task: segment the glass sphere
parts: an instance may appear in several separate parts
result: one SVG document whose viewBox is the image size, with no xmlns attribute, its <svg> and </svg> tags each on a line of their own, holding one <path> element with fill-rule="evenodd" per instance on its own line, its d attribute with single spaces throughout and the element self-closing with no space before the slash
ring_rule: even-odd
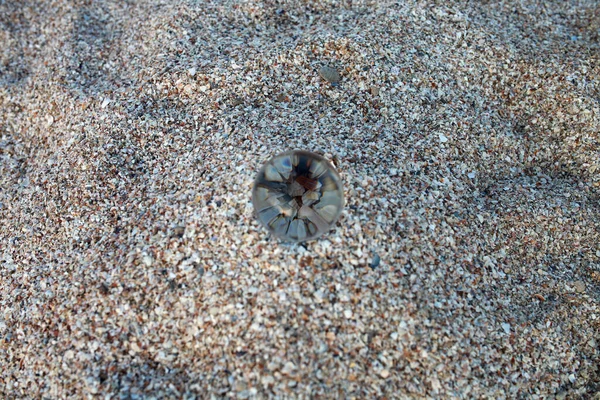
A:
<svg viewBox="0 0 600 400">
<path fill-rule="evenodd" d="M 294 150 L 277 155 L 271 159 L 262 167 L 257 176 L 253 187 L 252 200 L 258 220 L 274 235 L 284 240 L 297 242 L 315 239 L 331 229 L 340 215 L 344 205 L 343 185 L 340 177 L 334 167 L 323 157 L 317 154 L 306 151 Z"/>
</svg>

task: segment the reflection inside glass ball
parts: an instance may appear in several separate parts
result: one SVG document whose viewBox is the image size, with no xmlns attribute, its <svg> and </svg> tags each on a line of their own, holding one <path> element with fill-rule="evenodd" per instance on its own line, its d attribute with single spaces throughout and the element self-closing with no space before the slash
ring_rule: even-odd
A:
<svg viewBox="0 0 600 400">
<path fill-rule="evenodd" d="M 283 239 L 291 241 L 301 241 L 313 239 L 328 231 L 333 225 L 341 213 L 344 203 L 342 182 L 338 174 L 328 161 L 319 155 L 305 151 L 291 151 L 276 156 L 267 162 L 260 171 L 256 179 L 253 190 L 253 203 L 258 219 L 275 235 Z"/>
</svg>

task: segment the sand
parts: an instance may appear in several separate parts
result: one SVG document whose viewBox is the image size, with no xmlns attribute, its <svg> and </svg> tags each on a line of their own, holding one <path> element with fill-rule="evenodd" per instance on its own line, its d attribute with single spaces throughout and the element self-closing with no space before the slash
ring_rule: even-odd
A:
<svg viewBox="0 0 600 400">
<path fill-rule="evenodd" d="M 599 398 L 600 264 L 600 9 L 596 1 L 501 2 L 275 1 L 0 1 L 0 398 L 360 398 Z M 260 166 L 275 154 L 294 149 L 314 151 L 332 161 L 345 183 L 346 208 L 333 230 L 317 241 L 286 245 L 269 235 L 253 216 L 250 190 Z M 329 82 L 319 74 L 325 66 L 339 71 L 339 82 Z"/>
</svg>

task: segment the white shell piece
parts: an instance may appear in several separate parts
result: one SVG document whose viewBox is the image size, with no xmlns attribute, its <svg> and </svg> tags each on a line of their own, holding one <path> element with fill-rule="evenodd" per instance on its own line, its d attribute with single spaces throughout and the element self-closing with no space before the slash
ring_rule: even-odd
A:
<svg viewBox="0 0 600 400">
<path fill-rule="evenodd" d="M 336 206 L 332 205 L 327 205 L 327 206 L 317 209 L 317 213 L 321 215 L 326 221 L 331 222 L 335 219 L 338 209 Z"/>
<path fill-rule="evenodd" d="M 302 197 L 302 201 L 303 205 L 309 206 L 316 202 L 318 199 L 319 201 L 320 196 L 319 192 L 313 191 L 306 191 Z"/>
<path fill-rule="evenodd" d="M 319 162 L 314 161 L 311 165 L 309 169 L 313 179 L 317 179 L 319 177 L 328 170 L 326 164 Z"/>
<path fill-rule="evenodd" d="M 298 210 L 298 204 L 295 200 L 291 200 L 291 201 L 285 204 L 281 205 L 281 212 L 282 214 L 290 219 L 292 219 L 296 217 Z"/>
<path fill-rule="evenodd" d="M 303 205 L 298 211 L 298 212 L 297 216 L 300 218 L 308 218 L 309 214 L 310 216 L 311 214 L 312 209 L 305 205 Z"/>
<path fill-rule="evenodd" d="M 281 182 L 283 182 L 283 178 L 279 173 L 275 166 L 268 164 L 265 168 L 264 174 L 266 179 L 270 181 Z"/>
<path fill-rule="evenodd" d="M 286 232 L 289 224 L 289 220 L 283 216 L 280 216 L 275 219 L 271 225 L 276 235 L 285 235 Z"/>
<path fill-rule="evenodd" d="M 263 200 L 261 200 L 265 203 L 256 211 L 260 211 L 259 212 L 271 207 L 279 206 L 281 202 L 280 198 L 286 195 L 284 193 L 268 192 L 268 193 L 267 197 Z"/>
<path fill-rule="evenodd" d="M 292 154 L 291 157 L 292 164 L 294 167 L 298 165 L 299 163 L 300 158 L 298 154 Z"/>
<path fill-rule="evenodd" d="M 301 184 L 296 181 L 294 181 L 288 185 L 288 194 L 292 197 L 302 196 L 305 192 L 306 190 Z"/>
<path fill-rule="evenodd" d="M 325 177 L 324 179 L 323 177 L 322 189 L 323 191 L 328 192 L 334 192 L 337 190 L 337 186 L 334 180 L 329 177 Z"/>
<path fill-rule="evenodd" d="M 307 224 L 307 230 L 310 235 L 315 235 L 317 232 L 317 228 L 315 224 L 311 222 L 307 221 L 306 226 Z"/>
<path fill-rule="evenodd" d="M 298 222 L 297 227 L 297 234 L 298 240 L 303 240 L 305 239 L 307 235 L 307 231 L 305 222 L 302 220 L 295 220 Z"/>
<path fill-rule="evenodd" d="M 287 234 L 292 237 L 295 238 L 297 238 L 298 228 L 300 221 L 301 220 L 295 219 L 297 220 L 292 220 L 289 226 L 289 228 Z"/>
<path fill-rule="evenodd" d="M 255 190 L 255 194 L 258 200 L 259 198 L 262 202 L 262 200 L 268 198 L 271 191 L 268 189 L 264 187 L 257 187 Z"/>
<path fill-rule="evenodd" d="M 273 164 L 278 171 L 283 177 L 285 180 L 289 179 L 292 168 L 291 158 L 292 157 L 288 156 L 286 157 L 278 158 L 273 161 Z"/>
<path fill-rule="evenodd" d="M 339 204 L 339 195 L 335 192 L 326 192 L 321 195 L 318 205 L 317 203 L 315 206 L 316 209 L 324 207 L 328 205 L 334 205 Z"/>
<path fill-rule="evenodd" d="M 259 212 L 259 216 L 262 221 L 267 224 L 270 224 L 277 216 L 281 214 L 279 207 L 272 207 Z"/>
<path fill-rule="evenodd" d="M 314 223 L 319 231 L 324 231 L 324 232 L 329 230 L 329 223 L 325 220 L 318 214 L 314 210 L 307 206 L 302 206 L 298 212 L 298 217 L 306 217 L 310 221 Z"/>
</svg>

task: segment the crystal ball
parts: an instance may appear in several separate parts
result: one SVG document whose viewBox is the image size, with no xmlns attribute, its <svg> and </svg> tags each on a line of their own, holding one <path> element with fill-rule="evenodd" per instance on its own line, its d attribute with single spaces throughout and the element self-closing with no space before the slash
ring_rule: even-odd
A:
<svg viewBox="0 0 600 400">
<path fill-rule="evenodd" d="M 256 177 L 252 194 L 252 200 L 257 218 L 272 234 L 286 241 L 298 242 L 314 239 L 329 231 L 335 223 L 342 211 L 344 204 L 343 184 L 338 173 L 328 160 L 317 154 L 306 151 L 294 150 L 277 155 L 264 164 Z"/>
</svg>

